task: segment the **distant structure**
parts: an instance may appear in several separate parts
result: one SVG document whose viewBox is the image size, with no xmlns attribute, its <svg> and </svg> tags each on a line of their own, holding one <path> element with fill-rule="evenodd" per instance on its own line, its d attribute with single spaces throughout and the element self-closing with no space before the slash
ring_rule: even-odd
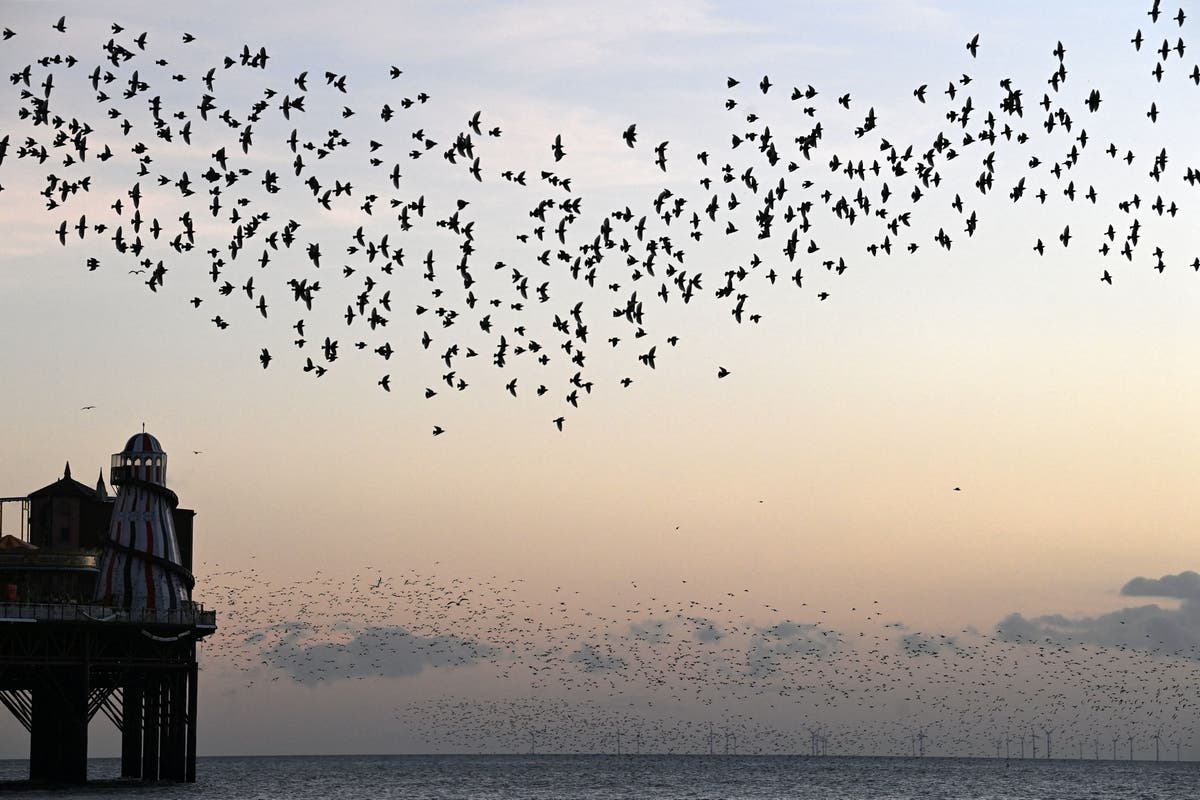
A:
<svg viewBox="0 0 1200 800">
<path fill-rule="evenodd" d="M 68 464 L 61 479 L 24 497 L 0 497 L 0 700 L 30 733 L 30 779 L 79 784 L 87 780 L 87 729 L 96 712 L 103 712 L 122 733 L 121 776 L 149 780 L 195 781 L 197 680 L 196 642 L 216 630 L 215 613 L 192 601 L 192 540 L 194 511 L 179 508 L 176 495 L 166 487 L 166 455 L 155 437 L 143 432 L 130 437 L 123 450 L 112 457 L 110 478 L 118 493 L 110 497 L 101 475 L 94 489 L 73 479 Z M 17 534 L 5 533 L 4 509 L 18 510 Z"/>
</svg>

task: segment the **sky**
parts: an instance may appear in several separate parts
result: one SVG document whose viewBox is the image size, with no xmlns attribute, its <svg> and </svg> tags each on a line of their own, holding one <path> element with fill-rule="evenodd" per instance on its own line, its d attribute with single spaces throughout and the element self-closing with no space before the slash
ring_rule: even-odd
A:
<svg viewBox="0 0 1200 800">
<path fill-rule="evenodd" d="M 695 602 L 741 631 L 743 651 L 807 639 L 808 624 L 869 631 L 903 650 L 900 632 L 964 636 L 986 648 L 1019 648 L 996 630 L 1066 638 L 1108 649 L 1089 669 L 1124 663 L 1122 619 L 1162 635 L 1164 653 L 1200 642 L 1195 567 L 1200 274 L 1187 167 L 1200 161 L 1191 127 L 1193 51 L 1167 57 L 1161 83 L 1151 75 L 1160 39 L 1187 38 L 1189 28 L 1121 2 L 1089 4 L 889 2 L 709 3 L 204 4 L 8 2 L 0 3 L 4 76 L 49 53 L 75 53 L 77 67 L 54 66 L 57 113 L 89 120 L 117 157 L 85 169 L 16 158 L 25 136 L 48 138 L 4 104 L 10 151 L 0 170 L 0 315 L 4 409 L 0 495 L 25 494 L 60 477 L 65 462 L 88 483 L 142 423 L 170 455 L 168 483 L 196 515 L 197 598 L 218 611 L 219 633 L 202 646 L 200 753 L 416 752 L 449 745 L 412 720 L 477 720 L 438 703 L 540 702 L 606 709 L 591 686 L 503 677 L 504 665 L 537 662 L 539 628 L 630 637 L 658 605 Z M 221 297 L 208 275 L 213 235 L 189 254 L 154 245 L 170 268 L 156 292 L 112 246 L 113 204 L 135 180 L 137 139 L 154 153 L 141 212 L 174 233 L 190 207 L 199 233 L 221 232 L 198 201 L 153 180 L 186 170 L 197 185 L 219 146 L 253 174 L 223 196 L 225 216 L 241 192 L 276 225 L 299 220 L 298 242 L 322 242 L 319 268 L 296 246 L 260 269 L 257 243 L 225 267 L 234 291 Z M 869 162 L 915 142 L 917 159 L 941 130 L 958 142 L 963 128 L 944 114 L 972 94 L 975 132 L 1003 96 L 1002 77 L 1024 87 L 1026 145 L 975 143 L 939 166 L 944 182 L 913 208 L 914 253 L 868 254 L 886 233 L 880 220 L 839 223 L 816 192 L 824 185 L 850 199 L 863 184 L 827 169 L 831 155 Z M 691 199 L 686 215 L 665 228 L 705 282 L 691 302 L 657 300 L 658 279 L 635 286 L 617 254 L 591 289 L 571 279 L 563 262 L 538 263 L 562 213 L 547 213 L 546 245 L 518 243 L 540 198 L 583 198 L 571 245 L 590 244 L 604 218 L 628 206 L 649 216 L 662 188 Z M 116 22 L 126 47 L 143 30 L 148 43 L 135 65 L 168 107 L 194 119 L 193 143 L 155 141 L 143 98 L 116 101 L 140 127 L 123 138 L 86 83 Z M 413 306 L 462 308 L 455 236 L 433 225 L 461 201 L 474 226 L 476 293 L 506 299 L 491 312 L 497 328 L 524 324 L 555 359 L 543 370 L 527 352 L 504 370 L 490 366 L 495 340 L 471 310 L 454 333 Z M 754 196 L 738 177 L 752 161 L 765 189 L 787 175 L 790 204 L 810 178 L 815 252 L 787 263 L 782 211 L 770 240 L 755 239 Z M 285 653 L 361 638 L 372 626 L 440 640 L 439 656 L 374 668 L 371 641 L 354 659 L 337 650 L 327 679 L 289 665 Z M 266 87 L 308 100 L 302 117 L 265 113 L 244 156 L 228 127 L 197 118 L 203 74 L 215 65 L 217 106 L 245 113 Z M 354 183 L 354 198 L 323 212 L 292 170 L 291 128 L 319 142 L 335 128 L 352 146 L 309 164 L 325 184 Z M 620 675 L 622 698 L 655 694 L 631 659 L 570 638 L 554 668 L 569 676 Z M 359 353 L 342 315 L 370 273 L 392 294 L 392 324 Z M 769 709 L 739 693 L 722 681 L 723 712 L 784 730 L 798 715 L 830 725 L 876 724 L 847 710 Z M 579 300 L 589 313 L 588 391 L 568 406 L 572 367 L 550 322 Z M 406 264 L 388 277 L 344 249 L 364 219 L 373 242 L 387 232 Z M 706 174 L 744 202 L 693 241 L 686 220 L 710 198 L 697 184 Z M 1076 126 L 1045 133 L 1039 107 L 1061 40 L 1070 77 L 1055 96 Z M 482 182 L 440 156 L 479 109 Z M 737 323 L 717 289 L 755 254 L 764 262 L 738 290 L 761 321 Z M 94 175 L 90 190 L 49 211 L 40 194 L 50 175 Z M 792 174 L 730 141 L 769 123 Z M 611 311 L 636 287 L 648 311 L 644 343 Z M 388 197 L 424 198 L 429 211 L 411 231 L 401 231 Z M 448 387 L 440 355 L 453 340 L 481 354 L 455 363 L 468 390 Z M 60 245 L 55 229 L 84 213 L 111 229 Z M 699 724 L 712 705 L 689 695 L 653 712 Z M 931 681 L 924 708 L 889 709 L 897 729 L 936 722 Z M 311 313 L 294 303 L 285 281 L 297 275 L 324 285 Z M 22 756 L 26 734 L 9 718 L 0 721 L 0 756 Z M 819 119 L 826 131 L 810 162 L 800 159 L 794 142 Z M 220 66 L 246 46 L 271 54 L 265 69 Z M 1089 138 L 1066 177 L 1050 176 L 1083 128 Z M 918 181 L 912 170 L 891 180 L 895 213 Z M 528 274 L 531 299 L 515 311 L 510 269 Z M 1135 259 L 1118 256 L 1133 215 L 1143 227 Z M 981 197 L 974 183 L 995 150 L 996 189 Z M 96 722 L 91 753 L 115 751 L 115 735 Z M 421 279 L 425 252 L 438 252 L 438 284 Z M 382 198 L 369 219 L 356 208 L 369 186 Z M 816 86 L 815 118 L 789 95 Z M 336 364 L 320 358 L 323 337 L 342 338 Z M 1162 182 L 1147 176 L 1160 147 L 1170 152 Z M 384 173 L 367 167 L 366 143 L 379 140 Z M 571 194 L 538 178 L 543 169 L 571 179 Z M 973 752 L 987 742 L 945 739 L 946 751 Z M 292 323 L 303 316 L 311 343 L 299 352 Z M 1007 198 L 1018 174 L 1031 176 L 1021 203 Z M 1179 205 L 1175 218 L 1149 210 L 1155 196 Z M 1129 166 L 1103 152 L 1110 142 L 1137 155 Z M 1097 253 L 1108 223 L 1119 227 L 1109 256 Z M 969 238 L 955 194 L 979 217 Z M 410 159 L 418 129 L 438 144 Z M 269 195 L 259 179 L 273 169 L 285 189 Z M 452 590 L 477 610 L 438 606 Z M 527 170 L 528 187 L 504 180 L 502 169 Z M 637 602 L 638 618 L 596 617 Z M 843 275 L 821 268 L 826 256 L 851 263 Z M 654 146 L 669 141 L 667 170 L 656 167 Z M 326 83 L 325 72 L 348 76 L 345 95 Z M 301 369 L 308 356 L 329 369 L 320 379 Z M 879 128 L 854 137 L 870 107 Z M 371 352 L 386 337 L 395 353 L 385 362 Z M 393 162 L 405 172 L 395 190 L 384 177 Z M 533 288 L 547 281 L 554 300 L 538 304 Z M 675 621 L 702 643 L 704 623 Z M 954 239 L 948 251 L 932 240 L 940 227 Z M 1095 114 L 1084 103 L 1093 88 L 1104 98 Z M 719 165 L 729 160 L 735 181 L 721 185 Z M 1140 27 L 1148 43 L 1136 52 L 1128 41 Z M 395 603 L 366 594 L 377 580 Z M 654 370 L 636 358 L 656 346 Z M 1134 215 L 1116 208 L 1137 192 Z M 636 122 L 634 149 L 620 136 Z"/>
</svg>

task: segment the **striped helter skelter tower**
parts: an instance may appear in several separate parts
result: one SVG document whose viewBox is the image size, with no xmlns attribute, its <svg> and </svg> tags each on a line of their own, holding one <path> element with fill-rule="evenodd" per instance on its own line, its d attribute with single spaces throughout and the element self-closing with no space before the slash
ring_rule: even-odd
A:
<svg viewBox="0 0 1200 800">
<path fill-rule="evenodd" d="M 118 488 L 110 523 L 109 540 L 101 560 L 96 599 L 124 608 L 175 609 L 189 602 L 193 580 L 189 571 L 183 566 L 173 521 L 173 508 L 178 505 L 177 495 L 165 486 L 166 456 L 155 436 L 142 432 L 130 437 L 121 453 L 113 455 L 110 470 L 110 483 Z"/>
</svg>

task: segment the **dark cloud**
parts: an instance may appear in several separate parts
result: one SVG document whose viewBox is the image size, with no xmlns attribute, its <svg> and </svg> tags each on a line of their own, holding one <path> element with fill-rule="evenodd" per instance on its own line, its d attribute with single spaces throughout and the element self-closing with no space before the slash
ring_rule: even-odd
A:
<svg viewBox="0 0 1200 800">
<path fill-rule="evenodd" d="M 936 635 L 926 635 L 919 632 L 915 632 L 901 637 L 898 641 L 899 648 L 905 655 L 914 656 L 938 655 L 944 652 L 954 651 L 958 649 L 957 637 L 942 634 Z"/>
<path fill-rule="evenodd" d="M 774 672 L 785 660 L 795 658 L 826 659 L 841 651 L 843 643 L 839 634 L 835 631 L 822 628 L 815 624 L 804 624 L 785 620 L 770 626 L 756 629 L 752 637 L 752 643 L 747 656 L 747 674 L 752 677 L 765 675 Z"/>
<path fill-rule="evenodd" d="M 495 652 L 490 646 L 448 635 L 425 637 L 414 634 L 402 626 L 365 628 L 347 641 L 302 642 L 303 626 L 297 622 L 284 638 L 263 653 L 266 663 L 284 671 L 297 681 L 306 684 L 368 676 L 383 677 L 405 677 L 417 675 L 427 668 L 467 666 L 490 656 Z"/>
<path fill-rule="evenodd" d="M 1200 658 L 1200 574 L 1187 571 L 1154 579 L 1139 577 L 1128 582 L 1121 590 L 1123 596 L 1176 598 L 1181 600 L 1179 608 L 1164 608 L 1154 604 L 1131 607 L 1093 617 L 1071 618 L 1058 613 L 1029 618 L 1014 613 L 996 625 L 996 636 L 1007 641 L 1048 642 L 1059 644 L 1075 644 L 1086 643 L 1153 651 L 1164 654 Z"/>
<path fill-rule="evenodd" d="M 713 643 L 719 641 L 727 635 L 725 631 L 715 623 L 715 621 L 703 618 L 694 618 L 692 621 L 695 626 L 693 634 L 694 640 L 701 643 Z"/>
<path fill-rule="evenodd" d="M 1121 589 L 1121 594 L 1127 596 L 1176 598 L 1187 600 L 1200 600 L 1200 574 L 1193 571 L 1185 571 L 1175 575 L 1166 575 L 1157 579 L 1138 577 L 1131 580 Z"/>
<path fill-rule="evenodd" d="M 583 643 L 577 650 L 568 657 L 568 661 L 579 665 L 580 668 L 586 672 L 604 672 L 624 669 L 627 663 L 624 659 L 613 654 L 610 647 L 605 648 L 606 652 L 602 652 L 597 646 L 589 643 Z"/>
<path fill-rule="evenodd" d="M 671 631 L 674 626 L 673 621 L 650 618 L 643 621 L 630 624 L 628 636 L 636 640 L 656 644 L 662 644 L 668 642 L 672 637 Z"/>
</svg>

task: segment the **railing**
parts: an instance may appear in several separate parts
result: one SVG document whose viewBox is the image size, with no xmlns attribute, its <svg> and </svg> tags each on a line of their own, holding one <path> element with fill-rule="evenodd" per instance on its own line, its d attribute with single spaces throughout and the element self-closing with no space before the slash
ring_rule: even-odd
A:
<svg viewBox="0 0 1200 800">
<path fill-rule="evenodd" d="M 53 567 L 61 569 L 70 568 L 87 570 L 95 572 L 99 571 L 99 563 L 103 551 L 99 549 L 82 549 L 65 552 L 48 550 L 14 548 L 9 550 L 0 549 L 0 566 L 10 569 L 22 567 Z"/>
<path fill-rule="evenodd" d="M 116 624 L 148 624 L 181 625 L 210 628 L 216 628 L 216 612 L 204 609 L 201 603 L 187 603 L 176 609 L 123 608 L 94 604 L 18 603 L 0 603 L 0 623 L 24 621 L 37 622 L 70 622 Z"/>
</svg>

